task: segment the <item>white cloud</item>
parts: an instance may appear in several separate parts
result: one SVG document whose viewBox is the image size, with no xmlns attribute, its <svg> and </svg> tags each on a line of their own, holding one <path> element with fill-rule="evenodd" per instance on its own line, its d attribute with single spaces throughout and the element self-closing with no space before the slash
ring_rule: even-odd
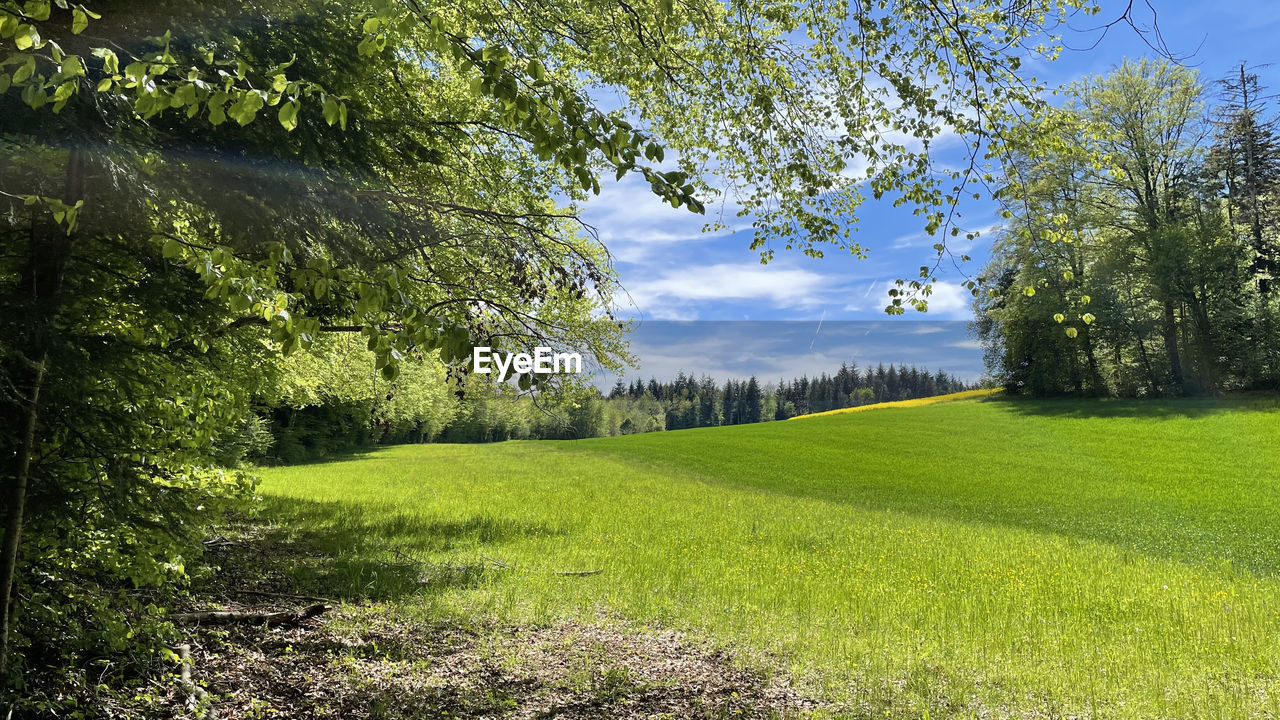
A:
<svg viewBox="0 0 1280 720">
<path fill-rule="evenodd" d="M 686 208 L 674 208 L 652 193 L 649 185 L 642 177 L 631 175 L 618 182 L 602 183 L 600 195 L 591 198 L 582 205 L 581 217 L 598 232 L 600 239 L 619 261 L 637 263 L 649 262 L 659 252 L 668 253 L 673 243 L 701 243 L 723 234 L 711 235 L 703 232 L 709 221 L 721 222 L 733 228 L 738 206 L 722 201 L 709 205 L 705 216 L 693 213 Z"/>
<path fill-rule="evenodd" d="M 907 313 L 919 315 L 921 320 L 968 320 L 971 316 L 970 304 L 972 296 L 969 290 L 959 283 L 943 280 L 933 283 L 932 293 L 928 298 L 928 312 L 921 315 L 908 307 Z M 844 312 L 855 313 L 878 311 L 890 303 L 890 299 L 883 293 L 896 285 L 891 279 L 874 282 L 873 287 L 883 282 L 884 292 L 873 295 L 866 295 L 861 299 L 846 304 L 842 308 Z M 937 333 L 937 327 L 923 326 L 911 332 L 921 334 Z"/>
<path fill-rule="evenodd" d="M 932 237 L 923 233 L 913 233 L 900 236 L 892 240 L 890 245 L 892 249 L 902 249 L 920 247 L 927 247 L 934 244 Z"/>
<path fill-rule="evenodd" d="M 925 335 L 944 332 L 944 328 L 934 325 L 929 325 L 921 324 L 920 327 L 910 329 L 906 331 L 908 334 L 915 335 Z"/>
<path fill-rule="evenodd" d="M 687 266 L 665 270 L 656 277 L 633 284 L 627 288 L 640 310 L 656 317 L 669 311 L 671 305 L 682 306 L 690 303 L 738 300 L 769 302 L 775 307 L 793 307 L 819 304 L 829 292 L 833 282 L 825 276 L 807 270 L 748 262 Z"/>
<path fill-rule="evenodd" d="M 660 253 L 664 254 L 679 253 L 679 249 L 671 247 L 677 244 L 693 244 L 710 240 L 711 236 L 695 234 L 686 234 L 667 232 L 660 230 L 643 230 L 621 236 L 614 232 L 607 233 L 601 231 L 601 240 L 618 262 L 641 264 L 652 261 L 655 255 Z"/>
<path fill-rule="evenodd" d="M 941 234 L 929 235 L 922 232 L 903 235 L 893 239 L 890 248 L 897 250 L 915 248 L 930 248 L 940 242 L 946 245 L 947 249 L 954 254 L 967 254 L 981 242 L 988 242 L 991 235 L 1001 227 L 1001 223 L 989 223 L 982 226 L 969 230 L 960 225 L 964 232 L 956 236 L 945 236 Z M 970 240 L 967 236 L 971 231 L 977 236 Z"/>
<path fill-rule="evenodd" d="M 940 319 L 967 319 L 971 316 L 970 303 L 972 299 L 972 293 L 960 284 L 943 280 L 932 284 L 932 294 L 927 298 L 928 304 L 928 316 Z"/>
<path fill-rule="evenodd" d="M 663 321 L 692 321 L 698 319 L 698 314 L 694 309 L 662 305 L 649 308 L 642 308 L 646 313 L 649 319 Z"/>
</svg>

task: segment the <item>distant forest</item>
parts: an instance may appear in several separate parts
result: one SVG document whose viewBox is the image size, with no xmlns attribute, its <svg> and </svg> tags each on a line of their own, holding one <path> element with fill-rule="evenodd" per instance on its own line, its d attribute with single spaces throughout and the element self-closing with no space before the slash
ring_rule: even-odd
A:
<svg viewBox="0 0 1280 720">
<path fill-rule="evenodd" d="M 606 396 L 592 386 L 570 396 L 544 396 L 538 400 L 509 392 L 505 386 L 485 386 L 466 395 L 454 418 L 434 436 L 421 436 L 419 441 L 488 442 L 515 439 L 575 439 L 781 420 L 807 413 L 957 392 L 974 387 L 940 370 L 932 373 L 915 367 L 883 365 L 861 371 L 854 365 L 844 363 L 836 373 L 763 383 L 753 376 L 746 380 L 726 380 L 722 385 L 710 377 L 679 373 L 674 381 L 618 381 Z"/>
<path fill-rule="evenodd" d="M 619 380 L 608 395 L 608 401 L 623 410 L 627 417 L 616 434 L 750 423 L 785 419 L 799 415 L 881 402 L 927 397 L 970 389 L 963 381 L 940 370 L 934 373 L 914 367 L 881 365 L 860 372 L 856 365 L 843 364 L 834 375 L 822 374 L 812 379 L 806 376 L 763 386 L 754 376 L 745 381 L 728 379 L 721 387 L 711 377 L 679 374 L 673 382 L 661 383 L 651 378 L 647 384 L 637 379 L 630 384 Z M 659 418 L 645 403 L 646 396 L 661 407 L 661 422 L 637 423 L 633 410 L 639 405 L 642 418 Z"/>
<path fill-rule="evenodd" d="M 745 380 L 728 380 L 719 385 L 712 377 L 678 374 L 674 381 L 617 381 L 607 396 L 592 388 L 567 400 L 545 402 L 491 388 L 468 396 L 454 419 L 434 439 L 449 442 L 487 442 L 514 439 L 570 439 L 752 423 L 784 419 L 813 412 L 951 393 L 975 387 L 940 370 L 934 373 L 914 367 L 881 365 L 860 372 L 856 365 L 845 364 L 835 373 L 762 384 L 755 376 Z"/>
<path fill-rule="evenodd" d="M 882 364 L 864 369 L 845 363 L 835 373 L 763 383 L 756 377 L 719 383 L 710 377 L 679 373 L 673 381 L 618 381 L 607 395 L 593 386 L 564 387 L 532 397 L 507 384 L 494 384 L 473 376 L 459 399 L 440 378 L 408 376 L 393 384 L 358 382 L 355 377 L 369 374 L 352 367 L 350 372 L 312 379 L 304 390 L 283 394 L 261 410 L 248 455 L 292 461 L 382 444 L 428 442 L 478 443 L 520 439 L 572 439 L 781 420 L 808 413 L 958 392 L 975 386 L 945 372 Z M 331 358 L 311 369 L 297 367 L 291 376 L 306 377 L 321 369 L 327 376 L 343 364 Z"/>
</svg>

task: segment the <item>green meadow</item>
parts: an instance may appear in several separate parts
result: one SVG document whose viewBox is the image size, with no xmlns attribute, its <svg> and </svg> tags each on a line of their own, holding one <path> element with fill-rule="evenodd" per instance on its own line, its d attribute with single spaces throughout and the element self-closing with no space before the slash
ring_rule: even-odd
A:
<svg viewBox="0 0 1280 720">
<path fill-rule="evenodd" d="M 261 469 L 266 519 L 326 550 L 332 562 L 299 564 L 293 571 L 300 586 L 346 598 L 388 602 L 408 617 L 475 618 L 539 622 L 565 618 L 672 627 L 735 650 L 745 661 L 786 673 L 830 705 L 822 713 L 848 717 L 1219 718 L 1280 717 L 1280 407 L 1274 398 L 1230 401 L 972 401 L 739 426 L 577 441 L 401 446 L 325 463 Z"/>
</svg>

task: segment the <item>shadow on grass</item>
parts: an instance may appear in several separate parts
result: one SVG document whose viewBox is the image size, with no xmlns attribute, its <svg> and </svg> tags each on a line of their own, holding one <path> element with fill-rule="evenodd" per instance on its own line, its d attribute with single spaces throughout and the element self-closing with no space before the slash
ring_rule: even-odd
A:
<svg viewBox="0 0 1280 720">
<path fill-rule="evenodd" d="M 1269 578 L 1280 578 L 1280 533 L 1275 452 L 1280 446 L 1280 394 L 1259 392 L 1220 397 L 1166 399 L 994 398 L 972 403 L 947 403 L 914 410 L 877 411 L 825 418 L 830 423 L 768 423 L 687 431 L 705 433 L 698 444 L 675 442 L 675 433 L 661 433 L 592 448 L 594 456 L 636 464 L 647 472 L 879 511 L 972 524 L 1007 527 L 1116 546 L 1152 557 L 1217 569 L 1227 566 Z M 1175 421 L 1189 419 L 1204 427 L 1190 427 Z M 1057 424 L 1057 419 L 1098 421 Z M 955 411 L 955 417 L 932 416 L 937 413 Z"/>
<path fill-rule="evenodd" d="M 1219 397 L 1201 397 L 1146 399 L 1108 399 L 996 397 L 983 401 L 996 404 L 1017 414 L 1028 416 L 1092 419 L 1101 418 L 1200 418 L 1227 412 L 1280 410 L 1280 393 L 1257 393 Z"/>
<path fill-rule="evenodd" d="M 478 516 L 457 520 L 439 520 L 408 513 L 385 513 L 358 505 L 267 496 L 254 519 L 240 520 L 232 530 L 243 539 L 214 549 L 224 583 L 231 576 L 237 589 L 277 592 L 301 592 L 338 600 L 389 600 L 416 595 L 431 595 L 482 584 L 490 572 L 502 570 L 483 559 L 484 549 L 524 537 L 556 535 L 557 531 L 547 526 Z"/>
<path fill-rule="evenodd" d="M 370 445 L 368 446 L 357 446 L 344 449 L 328 450 L 320 454 L 314 454 L 298 457 L 283 458 L 277 455 L 271 455 L 253 461 L 263 467 L 291 467 L 321 465 L 351 461 L 357 461 L 370 458 L 389 447 L 393 447 L 397 445 Z"/>
</svg>

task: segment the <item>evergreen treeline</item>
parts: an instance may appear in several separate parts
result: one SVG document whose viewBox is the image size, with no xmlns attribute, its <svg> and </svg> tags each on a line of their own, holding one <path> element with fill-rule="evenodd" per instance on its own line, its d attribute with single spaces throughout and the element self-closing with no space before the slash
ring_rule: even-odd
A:
<svg viewBox="0 0 1280 720">
<path fill-rule="evenodd" d="M 1067 88 L 1068 101 L 1029 129 L 1042 151 L 1007 157 L 1006 219 L 986 275 L 992 292 L 977 302 L 977 330 L 983 339 L 991 372 L 1011 391 L 1024 393 L 1143 396 L 1192 394 L 1280 387 L 1280 296 L 1274 284 L 1280 250 L 1280 139 L 1266 89 L 1245 64 L 1219 83 L 1217 103 L 1211 103 L 1195 71 L 1166 61 L 1127 62 L 1106 76 L 1090 77 Z"/>
<path fill-rule="evenodd" d="M 855 364 L 843 364 L 834 375 L 823 373 L 813 379 L 806 376 L 764 385 L 754 376 L 746 380 L 728 380 L 721 386 L 708 376 L 697 377 L 680 373 L 674 381 L 667 382 L 634 380 L 629 384 L 619 380 L 608 394 L 607 402 L 621 419 L 609 434 L 628 434 L 638 432 L 740 424 L 786 419 L 794 416 L 881 402 L 910 399 L 958 392 L 970 388 L 963 381 L 940 370 L 934 373 L 914 367 L 883 365 L 860 371 Z"/>
</svg>

